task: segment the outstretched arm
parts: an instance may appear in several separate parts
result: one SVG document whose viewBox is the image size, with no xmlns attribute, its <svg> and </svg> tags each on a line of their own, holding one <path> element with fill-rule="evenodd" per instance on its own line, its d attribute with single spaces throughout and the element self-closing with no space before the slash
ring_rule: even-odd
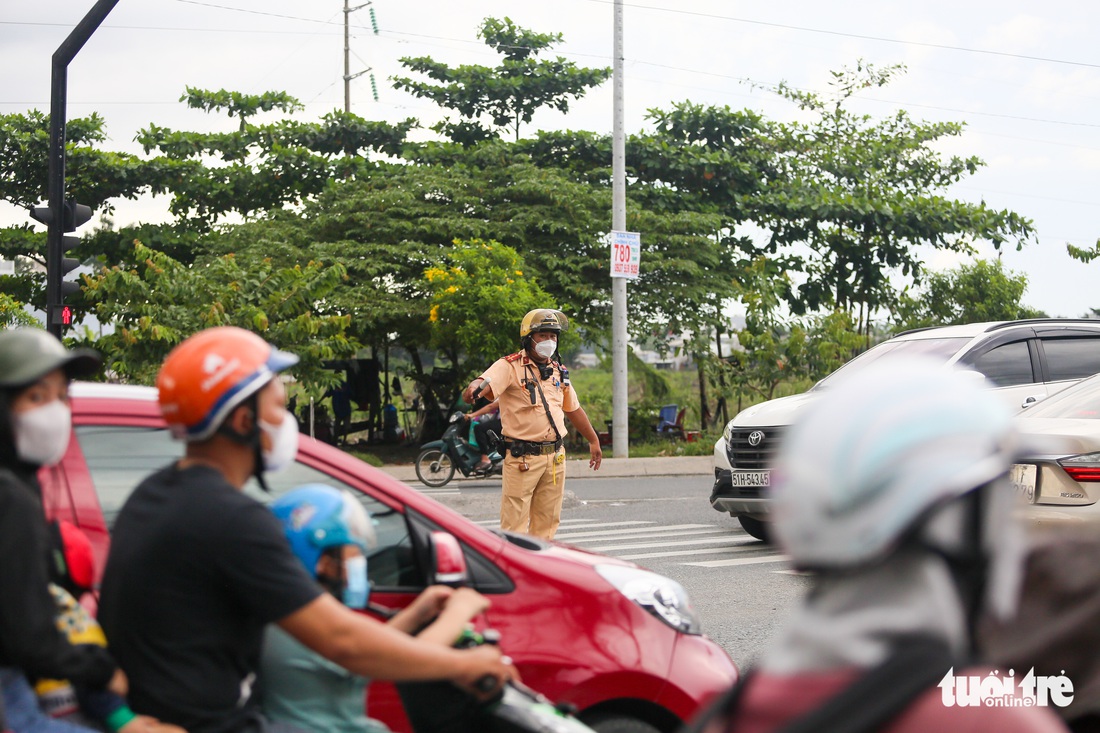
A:
<svg viewBox="0 0 1100 733">
<path fill-rule="evenodd" d="M 417 636 L 424 641 L 448 646 L 453 645 L 471 620 L 488 609 L 490 602 L 486 597 L 469 588 L 459 588 L 450 596 L 442 612 L 434 622 Z"/>
<path fill-rule="evenodd" d="M 598 436 L 591 424 L 583 408 L 579 408 L 571 412 L 564 413 L 576 429 L 589 442 L 590 454 L 590 467 L 594 470 L 598 470 L 602 462 L 602 449 L 600 445 Z"/>
<path fill-rule="evenodd" d="M 499 649 L 488 645 L 465 651 L 425 642 L 349 609 L 329 594 L 324 594 L 277 622 L 278 626 L 300 642 L 320 655 L 361 676 L 394 681 L 412 681 L 449 679 L 471 689 L 482 676 L 490 675 L 496 679 L 499 686 L 517 675 L 513 666 L 502 661 Z"/>
</svg>

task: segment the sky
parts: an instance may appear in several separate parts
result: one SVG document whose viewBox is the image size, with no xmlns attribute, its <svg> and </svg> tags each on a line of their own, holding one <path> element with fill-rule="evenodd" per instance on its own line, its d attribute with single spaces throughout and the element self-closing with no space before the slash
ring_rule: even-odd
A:
<svg viewBox="0 0 1100 733">
<path fill-rule="evenodd" d="M 850 107 L 880 119 L 905 108 L 915 120 L 965 122 L 965 133 L 940 145 L 944 153 L 980 157 L 987 165 L 946 192 L 951 197 L 1013 211 L 1034 221 L 1038 236 L 1019 251 L 1009 244 L 1001 255 L 1006 268 L 1029 277 L 1024 303 L 1054 316 L 1080 316 L 1099 305 L 1100 259 L 1087 265 L 1068 257 L 1066 243 L 1089 249 L 1100 239 L 1100 46 L 1096 42 L 1100 5 L 1079 0 L 926 2 L 785 0 L 765 3 L 730 0 L 624 0 L 625 129 L 632 133 L 646 128 L 646 111 L 683 101 L 757 111 L 774 120 L 797 120 L 798 111 L 771 91 L 779 82 L 828 96 L 831 72 L 861 61 L 881 67 L 904 63 L 907 72 L 887 87 L 861 92 Z M 245 92 L 286 91 L 306 105 L 297 118 L 310 121 L 344 105 L 342 0 L 121 0 L 69 66 L 68 117 L 98 113 L 105 118 L 109 149 L 142 153 L 133 136 L 151 123 L 180 130 L 232 130 L 232 120 L 188 109 L 178 101 L 187 86 Z M 426 128 L 444 115 L 436 106 L 390 88 L 388 78 L 406 73 L 398 60 L 405 56 L 430 56 L 445 63 L 494 65 L 499 58 L 475 36 L 484 17 L 509 17 L 522 27 L 564 35 L 555 52 L 585 67 L 612 65 L 613 0 L 559 0 L 541 3 L 498 0 L 373 0 L 379 32 L 374 34 L 366 6 L 351 13 L 351 74 L 372 69 L 380 96 L 372 99 L 369 72 L 351 81 L 351 110 L 366 118 L 396 121 L 417 116 Z M 93 0 L 0 0 L 0 114 L 49 109 L 51 54 L 94 4 Z M 612 130 L 612 89 L 610 81 L 571 106 L 567 115 L 548 110 L 536 116 L 532 129 Z M 167 220 L 166 199 L 117 203 L 115 222 Z M 961 258 L 928 251 L 925 263 L 937 270 L 959 265 Z M 24 212 L 0 204 L 0 225 L 26 221 Z M 979 257 L 998 256 L 992 246 L 982 245 Z"/>
</svg>

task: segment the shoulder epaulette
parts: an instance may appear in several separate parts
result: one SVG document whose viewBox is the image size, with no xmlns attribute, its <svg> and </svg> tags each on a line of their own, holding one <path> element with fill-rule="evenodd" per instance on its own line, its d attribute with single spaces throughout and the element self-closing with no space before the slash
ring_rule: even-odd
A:
<svg viewBox="0 0 1100 733">
<path fill-rule="evenodd" d="M 505 357 L 506 362 L 514 362 L 518 360 L 523 356 L 523 351 L 519 352 L 516 352 Z"/>
</svg>

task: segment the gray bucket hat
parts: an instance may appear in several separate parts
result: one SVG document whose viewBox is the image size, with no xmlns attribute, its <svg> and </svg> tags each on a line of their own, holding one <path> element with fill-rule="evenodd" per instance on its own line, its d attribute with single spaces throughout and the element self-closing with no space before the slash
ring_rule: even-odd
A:
<svg viewBox="0 0 1100 733">
<path fill-rule="evenodd" d="M 20 328 L 0 331 L 0 388 L 10 389 L 24 387 L 33 383 L 55 369 L 63 369 L 69 378 L 85 377 L 95 373 L 101 365 L 101 359 L 95 351 L 83 348 L 69 350 L 55 337 L 45 330 L 32 328 Z"/>
</svg>

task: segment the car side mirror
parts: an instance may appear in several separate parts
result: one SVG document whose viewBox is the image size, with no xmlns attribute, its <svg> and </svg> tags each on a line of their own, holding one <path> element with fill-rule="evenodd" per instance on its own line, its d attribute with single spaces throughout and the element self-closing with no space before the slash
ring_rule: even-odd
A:
<svg viewBox="0 0 1100 733">
<path fill-rule="evenodd" d="M 454 536 L 446 532 L 440 531 L 432 531 L 429 536 L 431 564 L 430 575 L 430 583 L 458 587 L 466 585 L 468 580 L 468 572 L 464 554 L 460 544 Z"/>
</svg>

